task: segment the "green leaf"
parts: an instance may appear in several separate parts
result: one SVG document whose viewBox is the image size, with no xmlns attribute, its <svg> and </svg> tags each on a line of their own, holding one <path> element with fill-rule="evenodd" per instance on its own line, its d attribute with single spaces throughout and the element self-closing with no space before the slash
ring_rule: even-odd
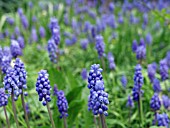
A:
<svg viewBox="0 0 170 128">
<path fill-rule="evenodd" d="M 72 102 L 71 103 L 69 106 L 68 112 L 69 114 L 68 120 L 69 118 L 69 124 L 72 125 L 73 125 L 73 122 L 74 124 L 76 117 L 78 120 L 78 115 L 81 110 L 83 107 L 85 103 L 85 101 L 83 100 L 75 100 Z"/>
<path fill-rule="evenodd" d="M 75 100 L 79 97 L 80 97 L 80 96 L 82 93 L 82 91 L 85 86 L 81 86 L 77 87 L 73 89 L 68 93 L 66 97 L 68 102 L 69 103 Z"/>
</svg>

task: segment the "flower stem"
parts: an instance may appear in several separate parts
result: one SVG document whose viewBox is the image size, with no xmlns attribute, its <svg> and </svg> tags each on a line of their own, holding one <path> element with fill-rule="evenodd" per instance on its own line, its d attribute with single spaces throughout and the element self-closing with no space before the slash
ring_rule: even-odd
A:
<svg viewBox="0 0 170 128">
<path fill-rule="evenodd" d="M 143 110 L 142 105 L 141 94 L 139 93 L 138 107 L 139 109 L 138 110 L 140 118 L 140 123 L 139 123 L 141 128 L 142 126 L 143 128 Z M 139 90 L 139 92 L 140 92 L 140 91 Z"/>
<path fill-rule="evenodd" d="M 100 114 L 100 118 L 102 126 L 102 128 L 107 128 L 107 127 L 105 123 L 105 119 L 103 114 Z"/>
<path fill-rule="evenodd" d="M 10 124 L 8 118 L 6 110 L 6 107 L 4 105 L 3 107 L 6 119 L 6 122 L 8 126 L 8 128 L 10 128 Z"/>
<path fill-rule="evenodd" d="M 18 128 L 19 128 L 19 125 L 16 112 L 16 108 L 14 98 L 14 94 L 12 89 L 11 99 L 12 101 L 12 107 L 14 115 L 14 119 L 16 123 L 17 127 Z"/>
<path fill-rule="evenodd" d="M 65 128 L 67 128 L 67 124 L 66 117 L 63 117 L 64 127 Z"/>
<path fill-rule="evenodd" d="M 24 98 L 23 92 L 22 90 L 21 96 L 22 104 L 24 111 L 25 119 L 27 126 L 27 128 L 30 128 L 28 117 L 26 110 Z"/>
<path fill-rule="evenodd" d="M 47 103 L 47 107 L 50 118 L 52 124 L 52 128 L 55 128 L 54 122 L 52 116 L 50 108 L 48 102 Z"/>
<path fill-rule="evenodd" d="M 96 117 L 94 115 L 94 121 L 96 128 L 100 128 L 99 127 L 97 123 Z"/>
</svg>

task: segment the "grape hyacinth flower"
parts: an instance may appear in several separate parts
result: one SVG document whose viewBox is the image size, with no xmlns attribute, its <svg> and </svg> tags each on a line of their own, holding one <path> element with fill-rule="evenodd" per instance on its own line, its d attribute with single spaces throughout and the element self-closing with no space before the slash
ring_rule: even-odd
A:
<svg viewBox="0 0 170 128">
<path fill-rule="evenodd" d="M 8 103 L 8 96 L 5 92 L 4 88 L 0 88 L 0 107 L 6 106 Z"/>
<path fill-rule="evenodd" d="M 164 127 L 169 128 L 170 122 L 170 120 L 167 114 L 165 113 L 161 114 L 158 114 L 157 116 L 158 126 L 166 126 Z"/>
<path fill-rule="evenodd" d="M 27 76 L 27 75 L 24 64 L 19 58 L 16 58 L 14 65 L 15 74 L 18 78 L 19 83 L 17 84 L 19 91 L 20 95 L 21 94 L 23 93 L 26 97 L 28 95 L 27 92 L 23 92 L 23 88 L 24 90 L 27 89 L 26 81 L 27 82 L 26 80 Z"/>
<path fill-rule="evenodd" d="M 160 61 L 160 73 L 162 81 L 166 81 L 164 80 L 168 79 L 169 76 L 168 71 L 169 70 L 166 59 L 164 59 Z"/>
<path fill-rule="evenodd" d="M 133 99 L 134 101 L 138 101 L 139 99 L 139 95 L 143 94 L 142 93 L 141 88 L 143 84 L 143 78 L 141 70 L 142 72 L 142 68 L 140 64 L 137 64 L 135 68 L 134 82 L 134 86 L 132 91 L 133 93 Z"/>
<path fill-rule="evenodd" d="M 22 51 L 21 47 L 20 47 L 18 42 L 15 40 L 11 40 L 11 43 L 10 48 L 12 56 L 15 58 L 18 56 L 21 56 L 22 55 Z"/>
<path fill-rule="evenodd" d="M 152 35 L 149 33 L 148 33 L 145 38 L 147 43 L 150 45 L 152 42 Z"/>
<path fill-rule="evenodd" d="M 14 25 L 14 21 L 15 22 L 13 18 L 9 17 L 6 18 L 7 24 L 8 22 L 11 26 Z"/>
<path fill-rule="evenodd" d="M 61 90 L 57 92 L 57 100 L 58 98 L 57 102 L 58 110 L 60 113 L 60 118 L 66 118 L 68 115 L 68 103 L 63 91 Z"/>
<path fill-rule="evenodd" d="M 153 81 L 153 88 L 154 92 L 158 93 L 161 92 L 162 88 L 161 90 L 160 82 L 156 77 Z"/>
<path fill-rule="evenodd" d="M 50 93 L 51 85 L 50 87 L 50 82 L 48 76 L 49 78 L 49 75 L 46 70 L 41 70 L 38 74 L 38 76 L 36 84 L 36 90 L 39 96 L 39 101 L 42 101 L 42 104 L 45 106 L 47 106 L 48 111 L 52 125 L 52 128 L 55 128 L 54 122 L 52 116 L 48 102 L 52 101 L 51 100 Z"/>
<path fill-rule="evenodd" d="M 129 94 L 126 106 L 130 108 L 133 108 L 134 107 L 134 103 L 132 98 Z"/>
<path fill-rule="evenodd" d="M 55 43 L 54 39 L 52 37 L 48 42 L 47 50 L 48 50 L 50 61 L 54 63 L 57 63 L 58 55 L 57 57 L 58 51 L 59 53 L 58 47 Z"/>
<path fill-rule="evenodd" d="M 121 80 L 122 85 L 125 89 L 127 84 L 127 79 L 125 75 L 122 75 Z"/>
<path fill-rule="evenodd" d="M 23 92 L 23 88 L 25 91 L 27 88 L 26 82 L 27 75 L 24 64 L 19 58 L 16 58 L 14 66 L 15 74 L 17 78 L 18 76 L 18 79 L 19 83 L 17 85 L 19 90 L 19 94 L 21 95 L 22 106 L 24 109 L 25 120 L 28 128 L 30 128 L 28 117 L 26 110 L 26 104 L 25 106 L 24 96 L 27 96 L 28 94 L 27 92 Z"/>
<path fill-rule="evenodd" d="M 142 68 L 140 64 L 137 64 L 135 68 L 134 81 L 134 86 L 132 90 L 132 94 L 133 98 L 134 101 L 138 101 L 138 106 L 140 118 L 141 122 L 143 122 L 143 117 L 142 102 L 141 97 L 143 93 L 143 90 L 142 92 L 141 88 L 143 84 L 143 81 Z"/>
<path fill-rule="evenodd" d="M 19 36 L 20 35 L 20 31 L 19 27 L 16 26 L 14 30 L 16 36 Z"/>
<path fill-rule="evenodd" d="M 33 27 L 31 31 L 31 41 L 33 42 L 37 42 L 38 40 L 37 32 L 35 28 Z"/>
<path fill-rule="evenodd" d="M 87 39 L 82 39 L 80 42 L 81 46 L 83 50 L 86 50 L 89 42 L 88 41 Z"/>
<path fill-rule="evenodd" d="M 114 60 L 114 56 L 113 55 L 110 51 L 108 54 L 109 67 L 111 70 L 114 70 L 116 67 Z"/>
<path fill-rule="evenodd" d="M 136 58 L 141 61 L 146 58 L 146 47 L 144 45 L 140 45 L 137 47 L 136 54 Z"/>
<path fill-rule="evenodd" d="M 21 17 L 23 14 L 23 9 L 22 8 L 18 8 L 18 10 L 17 11 L 19 16 Z"/>
<path fill-rule="evenodd" d="M 10 96 L 11 94 L 12 106 L 12 107 L 14 115 L 14 119 L 16 123 L 17 127 L 18 128 L 19 128 L 19 125 L 16 112 L 16 107 L 15 102 L 18 98 L 19 94 L 19 90 L 17 85 L 19 84 L 18 76 L 16 76 L 16 73 L 14 69 L 12 68 L 8 68 L 8 69 L 4 78 L 4 81 L 3 82 L 5 90 L 7 90 L 9 94 Z"/>
<path fill-rule="evenodd" d="M 88 80 L 88 87 L 90 90 L 90 94 L 88 100 L 88 110 L 92 110 L 93 114 L 96 115 L 100 114 L 101 121 L 102 123 L 102 127 L 105 127 L 106 125 L 105 123 L 103 113 L 106 117 L 108 115 L 107 111 L 108 109 L 107 105 L 109 104 L 108 95 L 105 91 L 104 88 L 104 83 L 103 78 L 101 73 L 103 70 L 101 69 L 99 64 L 95 64 L 93 65 L 92 65 L 89 73 Z"/>
<path fill-rule="evenodd" d="M 155 111 L 155 112 L 160 109 L 161 105 L 161 101 L 160 101 L 158 93 L 154 93 L 154 94 L 151 99 L 150 101 L 150 105 L 151 109 Z"/>
<path fill-rule="evenodd" d="M 1 58 L 2 56 L 1 60 L 1 64 L 0 62 L 1 66 L 0 64 L 1 70 L 4 75 L 5 74 L 6 74 L 7 71 L 10 66 L 11 68 L 10 62 L 11 64 L 12 57 L 11 52 L 9 47 L 4 47 L 3 52 L 4 53 L 0 55 L 2 55 Z"/>
<path fill-rule="evenodd" d="M 39 101 L 42 101 L 42 103 L 44 106 L 49 102 L 51 101 L 50 94 L 50 88 L 51 90 L 50 82 L 48 78 L 49 76 L 46 70 L 42 70 L 38 73 L 39 75 L 37 79 L 36 88 L 36 90 L 39 96 Z"/>
<path fill-rule="evenodd" d="M 103 57 L 105 49 L 105 45 L 103 41 L 103 37 L 101 35 L 97 35 L 99 36 L 96 36 L 96 49 L 98 53 L 99 57 L 99 58 Z"/>
<path fill-rule="evenodd" d="M 170 98 L 169 100 L 168 96 L 164 95 L 162 95 L 162 101 L 164 108 L 168 110 L 170 107 Z"/>
<path fill-rule="evenodd" d="M 41 38 L 44 38 L 46 34 L 45 31 L 44 27 L 42 25 L 39 29 L 39 33 Z"/>
<path fill-rule="evenodd" d="M 29 26 L 28 20 L 26 16 L 25 15 L 21 15 L 20 19 L 21 17 L 21 22 L 24 29 L 27 29 Z"/>
<path fill-rule="evenodd" d="M 25 42 L 23 37 L 22 36 L 18 36 L 17 40 L 19 44 L 20 48 L 22 48 L 22 50 L 25 46 Z"/>
<path fill-rule="evenodd" d="M 150 80 L 151 83 L 153 83 L 154 78 L 155 80 L 156 68 L 154 67 L 154 63 L 150 64 L 147 66 L 148 76 Z"/>
<path fill-rule="evenodd" d="M 85 80 L 87 79 L 87 71 L 84 67 L 81 72 L 82 79 Z"/>
<path fill-rule="evenodd" d="M 135 52 L 136 52 L 138 45 L 136 40 L 133 40 L 132 47 L 132 51 Z"/>
<path fill-rule="evenodd" d="M 5 116 L 6 117 L 6 121 L 8 128 L 10 128 L 10 125 L 9 120 L 7 115 L 6 106 L 8 103 L 8 96 L 5 92 L 4 88 L 0 88 L 0 107 L 3 107 Z"/>
</svg>

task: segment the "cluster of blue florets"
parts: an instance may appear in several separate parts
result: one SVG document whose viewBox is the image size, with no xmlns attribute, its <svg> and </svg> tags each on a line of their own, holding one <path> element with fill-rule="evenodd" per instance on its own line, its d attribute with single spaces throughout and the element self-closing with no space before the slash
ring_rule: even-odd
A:
<svg viewBox="0 0 170 128">
<path fill-rule="evenodd" d="M 54 40 L 52 37 L 48 42 L 47 50 L 48 50 L 50 61 L 54 63 L 57 63 L 57 58 L 58 56 L 57 55 L 59 52 L 58 46 L 56 45 Z"/>
<path fill-rule="evenodd" d="M 57 63 L 57 60 L 58 56 L 57 56 L 59 52 L 58 46 L 60 41 L 60 30 L 58 24 L 58 22 L 56 18 L 51 18 L 51 20 L 49 26 L 49 27 L 51 31 L 52 35 L 51 39 L 49 39 L 48 43 L 47 48 L 49 55 L 49 59 L 50 57 L 51 62 L 56 63 Z"/>
<path fill-rule="evenodd" d="M 27 75 L 24 64 L 19 58 L 16 58 L 15 65 L 14 66 L 14 70 L 15 70 L 17 77 L 18 75 L 19 82 L 17 86 L 18 86 L 19 90 L 20 95 L 22 92 L 23 94 L 23 89 L 27 89 L 27 84 L 26 86 L 27 80 L 26 81 Z M 27 96 L 28 95 L 27 92 L 24 92 L 24 95 Z"/>
<path fill-rule="evenodd" d="M 39 74 L 37 79 L 36 86 L 36 90 L 39 96 L 39 101 L 44 101 L 41 103 L 45 106 L 47 103 L 48 102 L 52 101 L 51 100 L 50 95 L 50 88 L 51 90 L 50 82 L 48 78 L 49 75 L 48 74 L 46 70 L 42 70 L 37 74 Z"/>
<path fill-rule="evenodd" d="M 116 67 L 114 60 L 114 57 L 112 53 L 110 51 L 108 54 L 109 67 L 110 69 L 114 70 Z"/>
<path fill-rule="evenodd" d="M 94 115 L 103 114 L 106 116 L 108 115 L 107 111 L 108 109 L 107 105 L 109 104 L 108 95 L 104 90 L 105 89 L 104 87 L 104 83 L 101 72 L 102 72 L 102 69 L 101 69 L 99 64 L 96 64 L 92 65 L 89 73 L 88 82 L 88 87 L 90 90 L 90 94 L 88 100 L 88 109 L 92 111 Z"/>
<path fill-rule="evenodd" d="M 22 50 L 19 44 L 16 40 L 11 40 L 11 46 L 10 47 L 12 56 L 15 58 L 18 56 L 21 56 L 22 54 Z"/>
<path fill-rule="evenodd" d="M 142 71 L 141 73 L 142 68 L 140 64 L 137 64 L 135 69 L 134 82 L 134 86 L 132 90 L 132 94 L 133 98 L 134 101 L 138 101 L 139 100 L 139 96 L 141 96 L 143 92 L 141 89 L 141 88 L 143 84 L 143 80 Z"/>
<path fill-rule="evenodd" d="M 158 126 L 166 126 L 164 127 L 169 128 L 170 124 L 170 120 L 167 114 L 165 113 L 161 114 L 157 114 L 157 118 Z"/>
<path fill-rule="evenodd" d="M 157 69 L 156 63 L 151 63 L 153 64 L 149 64 L 147 68 L 148 73 L 148 77 L 149 77 L 151 83 L 152 83 L 155 77 L 156 71 L 156 67 Z"/>
<path fill-rule="evenodd" d="M 158 93 L 154 93 L 154 94 L 150 101 L 150 105 L 151 109 L 153 109 L 155 111 L 159 110 L 161 106 L 161 101 L 160 101 Z"/>
<path fill-rule="evenodd" d="M 103 41 L 103 37 L 101 35 L 97 35 L 99 36 L 96 36 L 96 49 L 98 53 L 99 57 L 103 57 L 105 49 L 105 45 Z"/>
<path fill-rule="evenodd" d="M 164 59 L 160 61 L 160 73 L 162 81 L 166 81 L 164 80 L 168 79 L 169 76 L 168 71 L 169 69 L 167 64 L 167 60 L 165 59 Z"/>
<path fill-rule="evenodd" d="M 17 100 L 20 93 L 19 94 L 19 90 L 18 86 L 20 81 L 19 80 L 19 76 L 17 76 L 15 70 L 12 68 L 8 68 L 8 69 L 4 78 L 4 81 L 3 82 L 5 90 L 7 90 L 9 94 L 14 94 L 14 100 L 16 101 Z"/>
<path fill-rule="evenodd" d="M 4 88 L 0 88 L 0 107 L 5 106 L 8 104 L 8 96 L 5 92 Z"/>
<path fill-rule="evenodd" d="M 60 118 L 63 118 L 68 116 L 68 103 L 63 91 L 61 90 L 57 92 L 57 98 L 58 98 L 57 102 L 58 110 L 60 113 Z"/>
</svg>

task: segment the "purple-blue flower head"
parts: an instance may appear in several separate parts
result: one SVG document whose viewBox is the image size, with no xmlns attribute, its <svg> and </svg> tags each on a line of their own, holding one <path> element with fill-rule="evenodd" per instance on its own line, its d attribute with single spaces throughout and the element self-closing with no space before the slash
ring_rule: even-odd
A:
<svg viewBox="0 0 170 128">
<path fill-rule="evenodd" d="M 14 100 L 17 100 L 20 93 L 19 92 L 18 86 L 19 82 L 19 78 L 16 74 L 15 70 L 12 68 L 8 68 L 8 69 L 4 78 L 3 82 L 5 90 L 7 90 L 10 95 L 13 93 L 14 95 Z"/>
<path fill-rule="evenodd" d="M 110 52 L 109 52 L 107 57 L 109 62 L 109 68 L 112 70 L 114 70 L 116 67 L 114 60 L 114 57 L 112 53 Z"/>
<path fill-rule="evenodd" d="M 167 63 L 167 61 L 168 60 L 165 59 L 161 60 L 159 64 L 160 64 L 160 71 L 159 69 L 162 81 L 164 81 L 169 78 L 168 70 L 169 70 Z"/>
<path fill-rule="evenodd" d="M 11 40 L 11 43 L 10 48 L 12 56 L 15 58 L 18 56 L 21 56 L 22 54 L 22 50 L 19 44 L 16 40 Z"/>
<path fill-rule="evenodd" d="M 105 43 L 104 45 L 103 37 L 101 35 L 97 35 L 99 36 L 96 36 L 96 46 L 95 47 L 98 53 L 99 58 L 103 57 L 105 49 Z"/>
<path fill-rule="evenodd" d="M 23 15 L 19 18 L 21 18 L 21 22 L 24 29 L 27 29 L 29 26 L 28 20 L 26 16 L 24 15 Z"/>
<path fill-rule="evenodd" d="M 137 48 L 136 53 L 136 57 L 138 60 L 142 60 L 146 58 L 146 47 L 142 45 L 139 45 Z"/>
<path fill-rule="evenodd" d="M 20 35 L 20 31 L 19 27 L 16 26 L 14 30 L 16 36 L 19 36 Z"/>
<path fill-rule="evenodd" d="M 114 11 L 115 7 L 113 2 L 110 2 L 109 5 L 109 11 L 112 12 Z"/>
<path fill-rule="evenodd" d="M 150 106 L 152 110 L 156 111 L 160 109 L 161 105 L 161 101 L 160 101 L 158 93 L 154 93 L 154 94 L 151 99 L 150 102 Z"/>
<path fill-rule="evenodd" d="M 135 52 L 136 52 L 137 48 L 138 48 L 138 44 L 136 40 L 133 40 L 132 47 L 132 51 Z"/>
<path fill-rule="evenodd" d="M 18 11 L 17 11 L 20 17 L 23 15 L 23 11 L 22 8 L 18 8 Z"/>
<path fill-rule="evenodd" d="M 161 92 L 162 88 L 161 90 L 160 82 L 156 77 L 153 81 L 153 88 L 154 92 L 158 92 L 157 93 Z"/>
<path fill-rule="evenodd" d="M 127 79 L 125 75 L 122 75 L 121 80 L 122 85 L 125 89 L 127 84 Z"/>
<path fill-rule="evenodd" d="M 63 118 L 68 116 L 68 103 L 64 93 L 61 89 L 60 91 L 57 92 L 57 98 L 58 98 L 57 102 L 58 110 L 60 113 L 60 118 Z"/>
<path fill-rule="evenodd" d="M 47 48 L 49 55 L 50 61 L 54 63 L 57 63 L 57 61 L 58 55 L 57 57 L 58 51 L 59 53 L 58 47 L 55 43 L 54 39 L 52 37 L 48 42 Z"/>
<path fill-rule="evenodd" d="M 87 71 L 84 67 L 81 72 L 82 79 L 85 80 L 87 79 Z"/>
<path fill-rule="evenodd" d="M 82 39 L 81 41 L 80 39 L 80 44 L 83 50 L 86 50 L 89 42 L 88 41 L 87 39 Z"/>
<path fill-rule="evenodd" d="M 6 18 L 7 23 L 11 24 L 9 25 L 14 25 L 14 21 L 15 22 L 13 18 L 9 17 Z"/>
<path fill-rule="evenodd" d="M 51 101 L 50 94 L 50 88 L 51 90 L 50 82 L 48 76 L 49 78 L 49 75 L 46 70 L 41 70 L 38 74 L 38 76 L 36 84 L 36 90 L 39 96 L 39 101 L 42 101 L 42 103 L 44 106 L 48 103 L 46 102 L 49 102 Z"/>
<path fill-rule="evenodd" d="M 101 69 L 99 64 L 95 64 L 91 66 L 88 78 L 88 88 L 90 89 L 92 88 L 96 85 L 96 81 L 99 80 L 103 80 L 102 74 L 101 74 L 103 70 Z"/>
<path fill-rule="evenodd" d="M 33 42 L 37 42 L 38 40 L 38 38 L 36 28 L 33 27 L 31 31 L 31 41 Z"/>
<path fill-rule="evenodd" d="M 27 83 L 26 77 L 27 79 L 27 75 L 24 64 L 19 58 L 16 58 L 14 65 L 15 74 L 18 78 L 19 82 L 17 85 L 19 89 L 19 93 L 21 94 L 22 92 L 25 96 L 27 96 L 27 92 L 25 92 L 23 93 L 23 89 L 26 90 L 27 88 L 26 81 Z"/>
<path fill-rule="evenodd" d="M 146 43 L 150 44 L 148 45 L 152 44 L 152 39 L 153 41 L 152 36 L 150 33 L 147 33 L 146 38 L 145 36 Z"/>
<path fill-rule="evenodd" d="M 148 73 L 148 77 L 149 77 L 151 83 L 152 83 L 155 77 L 156 71 L 155 66 L 154 68 L 154 63 L 150 64 L 149 64 L 147 68 Z"/>
<path fill-rule="evenodd" d="M 0 107 L 5 106 L 8 104 L 8 97 L 6 93 L 5 92 L 4 88 L 0 88 Z"/>
<path fill-rule="evenodd" d="M 104 82 L 101 80 L 97 80 L 96 83 L 95 87 L 90 90 L 90 94 L 88 100 L 88 110 L 92 110 L 92 111 L 94 115 L 103 114 L 106 116 L 108 116 L 107 109 L 108 111 L 108 109 L 107 105 L 109 104 L 108 95 L 104 90 Z"/>
<path fill-rule="evenodd" d="M 35 16 L 32 17 L 32 22 L 37 22 L 37 17 Z"/>
<path fill-rule="evenodd" d="M 46 34 L 45 30 L 43 26 L 40 26 L 39 30 L 39 34 L 41 38 L 44 38 Z"/>
<path fill-rule="evenodd" d="M 22 48 L 22 50 L 25 46 L 25 42 L 23 37 L 22 36 L 18 36 L 17 40 L 19 44 L 20 48 Z"/>
<path fill-rule="evenodd" d="M 132 90 L 133 101 L 134 100 L 135 101 L 139 100 L 139 95 L 142 95 L 143 91 L 142 92 L 141 88 L 143 84 L 143 81 L 142 68 L 140 64 L 137 64 L 135 68 L 134 81 L 134 86 Z"/>
<path fill-rule="evenodd" d="M 166 126 L 164 127 L 169 128 L 170 122 L 170 120 L 167 114 L 165 113 L 161 114 L 158 114 L 157 116 L 158 126 Z"/>
<path fill-rule="evenodd" d="M 128 97 L 126 106 L 130 108 L 133 108 L 134 107 L 134 103 L 132 97 L 129 95 Z"/>
<path fill-rule="evenodd" d="M 162 95 L 162 102 L 165 109 L 169 109 L 170 107 L 170 100 L 168 96 L 164 95 Z"/>
</svg>

